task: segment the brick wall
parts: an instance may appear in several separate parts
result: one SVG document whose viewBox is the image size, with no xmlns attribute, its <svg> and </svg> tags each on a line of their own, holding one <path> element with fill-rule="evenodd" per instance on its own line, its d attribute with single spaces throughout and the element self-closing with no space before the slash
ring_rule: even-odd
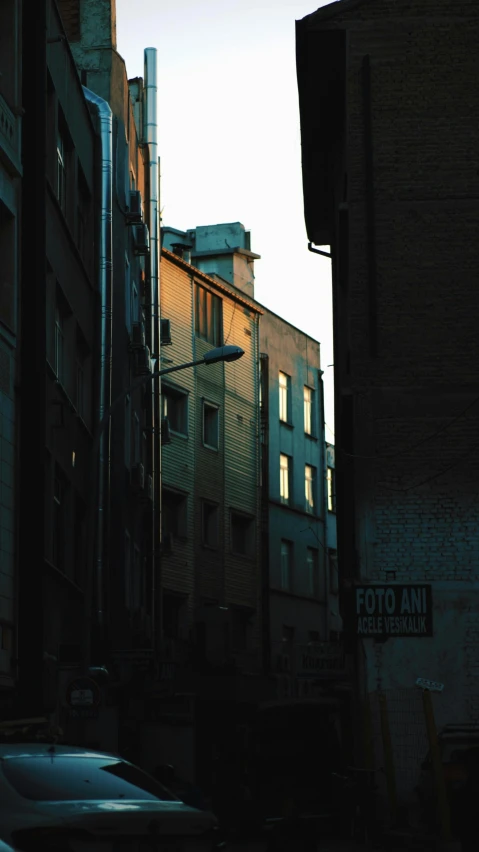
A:
<svg viewBox="0 0 479 852">
<path fill-rule="evenodd" d="M 357 550 L 361 580 L 372 582 L 402 582 L 429 581 L 433 584 L 434 635 L 432 639 L 388 639 L 382 654 L 378 672 L 384 689 L 411 689 L 420 675 L 445 682 L 444 695 L 437 704 L 438 723 L 477 720 L 479 709 L 477 674 L 479 670 L 478 618 L 479 586 L 479 400 L 479 349 L 477 340 L 479 243 L 479 130 L 476 118 L 479 108 L 479 90 L 475 84 L 479 35 L 479 7 L 473 2 L 366 0 L 357 4 L 337 3 L 341 16 L 327 17 L 319 9 L 316 26 L 322 29 L 347 28 L 348 34 L 346 105 L 349 230 L 349 290 L 346 319 L 339 326 L 339 350 L 350 333 L 351 358 L 350 381 L 355 406 L 354 437 L 356 459 L 345 460 L 348 474 L 354 469 L 357 516 Z M 376 358 L 371 354 L 370 275 L 367 252 L 368 244 L 367 190 L 374 192 L 375 245 L 378 349 Z M 366 185 L 366 155 L 362 65 L 365 55 L 370 60 L 373 186 Z M 416 758 L 407 744 L 407 726 L 396 725 L 392 742 L 401 759 L 401 792 L 413 781 Z M 375 690 L 378 667 L 373 639 L 365 641 L 369 689 Z"/>
</svg>

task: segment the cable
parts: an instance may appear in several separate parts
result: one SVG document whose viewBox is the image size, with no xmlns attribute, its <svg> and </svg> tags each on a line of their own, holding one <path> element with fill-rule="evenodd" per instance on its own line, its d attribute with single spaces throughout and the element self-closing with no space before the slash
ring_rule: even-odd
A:
<svg viewBox="0 0 479 852">
<path fill-rule="evenodd" d="M 407 452 L 409 452 L 426 443 L 447 429 L 461 418 L 475 405 L 479 402 L 479 397 L 477 397 L 446 424 L 438 429 L 433 433 L 420 440 L 417 443 L 393 453 L 388 454 L 371 456 L 352 454 L 340 449 L 339 452 L 348 457 L 365 460 L 373 460 L 395 458 Z"/>
<path fill-rule="evenodd" d="M 225 340 L 224 345 L 227 345 L 231 332 L 237 305 L 237 301 L 235 299 L 234 303 L 234 307 L 228 332 L 227 336 Z"/>
<path fill-rule="evenodd" d="M 471 458 L 471 449 L 469 448 L 466 454 L 462 455 L 459 459 L 457 459 L 451 464 L 446 467 L 441 471 L 425 479 L 418 483 L 416 483 L 405 488 L 395 488 L 387 485 L 381 482 L 377 484 L 388 490 L 403 493 L 423 485 L 440 477 L 452 469 L 459 466 L 464 461 Z"/>
</svg>

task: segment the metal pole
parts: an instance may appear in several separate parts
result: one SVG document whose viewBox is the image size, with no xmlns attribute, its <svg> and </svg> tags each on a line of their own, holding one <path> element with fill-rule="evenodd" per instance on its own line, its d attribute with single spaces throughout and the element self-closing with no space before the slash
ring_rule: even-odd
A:
<svg viewBox="0 0 479 852">
<path fill-rule="evenodd" d="M 394 760 L 388 713 L 387 700 L 385 694 L 379 695 L 379 702 L 381 726 L 387 784 L 390 812 L 392 825 L 396 825 L 397 815 L 397 796 Z"/>
</svg>

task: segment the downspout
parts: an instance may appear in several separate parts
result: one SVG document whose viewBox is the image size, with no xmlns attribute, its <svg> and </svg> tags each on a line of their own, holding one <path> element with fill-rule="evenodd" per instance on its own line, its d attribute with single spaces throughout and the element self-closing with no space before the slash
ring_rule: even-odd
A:
<svg viewBox="0 0 479 852">
<path fill-rule="evenodd" d="M 113 292 L 112 235 L 112 188 L 113 166 L 112 143 L 112 112 L 107 101 L 83 86 L 84 97 L 96 110 L 100 125 L 101 151 L 101 209 L 99 261 L 100 331 L 100 372 L 99 379 L 96 429 L 99 429 L 105 414 L 110 407 L 112 399 L 112 314 Z M 104 557 L 107 519 L 109 506 L 110 476 L 110 423 L 107 428 L 101 429 L 98 442 L 98 456 L 92 460 L 96 471 L 95 554 L 94 558 L 96 591 L 96 622 L 101 634 L 104 623 Z M 97 446 L 96 440 L 92 446 Z"/>
<path fill-rule="evenodd" d="M 150 295 L 151 327 L 150 336 L 154 370 L 161 367 L 160 354 L 160 292 L 159 217 L 159 173 L 157 107 L 157 49 L 147 47 L 144 52 L 144 80 L 146 107 L 144 111 L 144 122 L 143 135 L 148 151 L 149 202 L 150 256 Z M 158 640 L 161 646 L 162 631 L 161 627 L 162 619 L 160 566 L 161 531 L 161 428 L 160 405 L 161 381 L 158 377 L 152 381 L 152 474 L 153 492 L 152 535 L 152 588 L 151 625 L 152 647 L 157 648 Z M 159 626 L 157 638 L 156 631 Z"/>
</svg>

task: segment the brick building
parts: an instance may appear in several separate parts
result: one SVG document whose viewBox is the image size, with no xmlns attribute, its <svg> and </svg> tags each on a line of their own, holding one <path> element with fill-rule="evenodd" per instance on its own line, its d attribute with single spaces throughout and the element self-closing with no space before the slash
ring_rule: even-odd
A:
<svg viewBox="0 0 479 852">
<path fill-rule="evenodd" d="M 415 0 L 399 4 L 391 0 L 343 0 L 323 7 L 297 23 L 297 69 L 300 103 L 305 220 L 310 243 L 331 247 L 333 284 L 336 398 L 336 461 L 339 559 L 345 626 L 355 656 L 361 697 L 371 696 L 377 764 L 383 766 L 376 698 L 381 692 L 388 700 L 397 788 L 401 800 L 410 797 L 427 744 L 417 677 L 425 677 L 446 685 L 434 698 L 437 724 L 478 721 L 479 609 L 479 494 L 479 383 L 477 330 L 479 245 L 477 240 L 479 179 L 476 76 L 479 11 L 475 3 L 453 0 Z M 425 597 L 416 610 L 425 620 L 380 621 L 382 596 L 388 594 L 388 612 L 409 618 L 413 592 L 399 587 L 418 583 Z M 403 613 L 392 600 L 401 597 Z"/>
</svg>

